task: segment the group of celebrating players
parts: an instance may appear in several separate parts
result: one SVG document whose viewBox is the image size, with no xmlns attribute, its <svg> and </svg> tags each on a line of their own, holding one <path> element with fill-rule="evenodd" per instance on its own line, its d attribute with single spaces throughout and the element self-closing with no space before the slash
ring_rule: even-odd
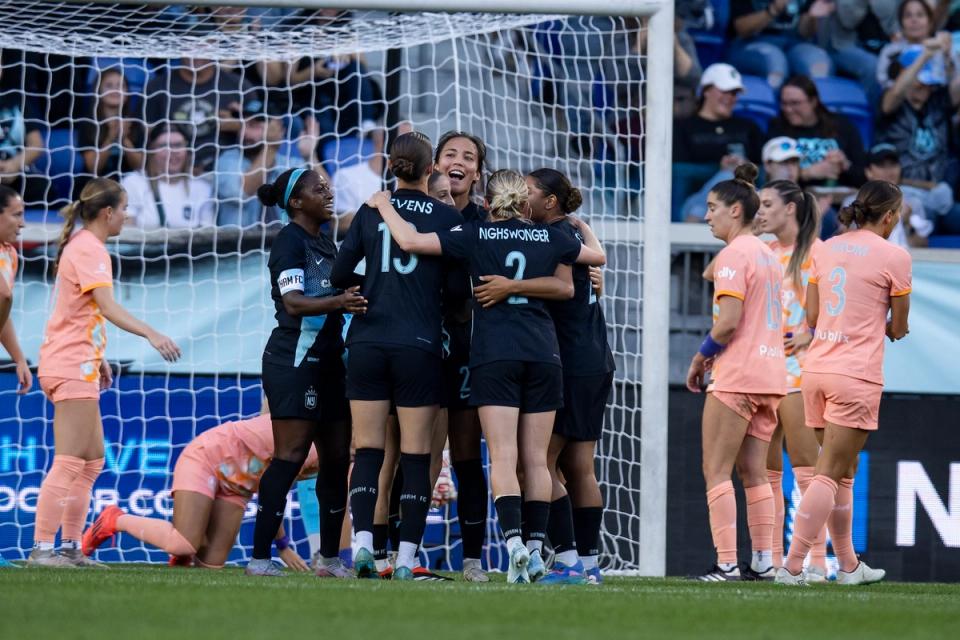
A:
<svg viewBox="0 0 960 640">
<path fill-rule="evenodd" d="M 326 229 L 333 216 L 333 192 L 321 174 L 308 168 L 291 169 L 257 191 L 263 204 L 283 208 L 290 220 L 274 239 L 268 263 L 277 323 L 263 350 L 264 415 L 202 432 L 180 455 L 173 475 L 174 521 L 138 517 L 108 506 L 84 534 L 92 487 L 103 466 L 103 435 L 97 399 L 113 380 L 105 357 L 105 320 L 145 338 L 170 362 L 180 357 L 178 345 L 127 313 L 112 297 L 112 269 L 104 242 L 122 230 L 127 196 L 115 181 L 95 178 L 68 210 L 57 256 L 56 303 L 47 326 L 37 375 L 54 407 L 55 458 L 41 486 L 30 566 L 101 566 L 89 555 L 120 531 L 167 551 L 173 563 L 222 568 L 234 544 L 248 500 L 259 495 L 249 575 L 284 575 L 272 556 L 274 545 L 287 567 L 307 570 L 281 526 L 288 492 L 298 478 L 315 476 L 320 538 L 313 569 L 319 577 L 417 579 L 419 550 L 443 449 L 448 440 L 457 483 L 465 581 L 488 582 L 481 560 L 487 517 L 487 482 L 481 458 L 481 435 L 486 441 L 495 509 L 509 556 L 508 583 L 578 584 L 602 581 L 598 565 L 602 501 L 593 463 L 615 370 L 601 305 L 603 249 L 589 226 L 571 214 L 582 204 L 581 193 L 558 170 L 496 171 L 486 179 L 482 207 L 474 198 L 484 172 L 485 146 L 475 135 L 447 132 L 435 148 L 421 132 L 397 136 L 388 155 L 396 190 L 373 194 L 357 213 L 339 249 Z M 838 582 L 858 585 L 884 577 L 857 559 L 850 538 L 852 487 L 858 453 L 877 423 L 884 335 L 895 341 L 907 333 L 911 257 L 885 240 L 898 222 L 901 197 L 896 185 L 868 182 L 840 218 L 855 230 L 823 243 L 816 239 L 819 216 L 814 198 L 790 181 L 775 181 L 756 192 L 756 168 L 747 164 L 709 193 L 707 222 L 726 245 L 704 275 L 715 282 L 715 323 L 690 366 L 687 387 L 699 392 L 711 372 L 703 419 L 703 466 L 717 563 L 702 580 L 768 579 L 793 585 L 823 577 L 824 524 L 828 525 L 840 566 Z M 783 559 L 782 447 L 784 438 L 803 493 L 790 553 Z M 16 193 L 0 191 L 0 229 L 7 287 L 17 267 L 12 245 L 22 224 L 23 205 Z M 742 570 L 737 564 L 736 501 L 730 477 L 735 465 L 745 488 L 753 558 Z M 23 393 L 32 380 L 1 304 L 2 343 L 15 359 Z M 348 507 L 354 535 L 352 569 L 340 557 L 341 536 Z M 548 538 L 556 556 L 550 571 L 544 566 L 543 545 Z M 391 528 L 395 560 L 386 561 Z M 769 245 L 756 237 L 761 232 L 777 236 Z"/>
</svg>

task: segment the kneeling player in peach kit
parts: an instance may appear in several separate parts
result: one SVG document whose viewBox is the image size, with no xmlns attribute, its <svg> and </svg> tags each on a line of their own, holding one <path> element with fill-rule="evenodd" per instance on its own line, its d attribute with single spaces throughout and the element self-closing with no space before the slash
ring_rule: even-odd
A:
<svg viewBox="0 0 960 640">
<path fill-rule="evenodd" d="M 858 456 L 870 432 L 877 429 L 879 408 L 883 385 L 882 371 L 885 335 L 893 342 L 908 334 L 909 295 L 911 291 L 911 258 L 907 252 L 886 240 L 899 221 L 902 196 L 898 187 L 885 181 L 869 181 L 859 191 L 855 201 L 840 212 L 840 221 L 849 226 L 856 222 L 855 230 L 829 240 L 813 252 L 813 266 L 807 293 L 807 320 L 814 334 L 804 367 L 802 389 L 807 425 L 822 432 L 822 447 L 814 478 L 798 506 L 794 535 L 785 565 L 776 574 L 777 583 L 804 586 L 803 561 L 825 522 L 829 527 L 839 565 L 838 584 L 866 584 L 883 580 L 884 571 L 872 569 L 857 559 L 848 534 L 852 523 L 853 482 Z"/>
<path fill-rule="evenodd" d="M 715 258 L 715 324 L 691 362 L 686 387 L 699 393 L 707 371 L 711 371 L 712 380 L 702 416 L 703 466 L 712 536 L 717 553 L 717 563 L 699 579 L 710 582 L 746 579 L 767 579 L 773 575 L 772 536 L 774 521 L 773 495 L 766 471 L 767 447 L 777 423 L 776 410 L 786 391 L 780 291 L 784 272 L 770 248 L 753 234 L 751 227 L 760 202 L 753 184 L 757 174 L 755 165 L 738 166 L 735 179 L 719 183 L 709 194 L 707 220 L 714 235 L 728 244 Z M 752 562 L 741 572 L 737 565 L 736 502 L 731 476 L 735 463 L 746 493 L 748 522 L 753 550 Z"/>
<path fill-rule="evenodd" d="M 187 446 L 177 460 L 173 474 L 173 521 L 126 514 L 117 506 L 107 506 L 83 536 L 82 552 L 89 557 L 103 542 L 122 531 L 171 554 L 171 564 L 220 569 L 225 563 L 237 539 L 247 504 L 258 489 L 261 476 L 274 455 L 275 449 L 270 413 L 266 413 L 251 419 L 229 422 L 201 433 Z M 307 571 L 308 567 L 298 555 L 281 526 L 274 542 L 281 558 L 287 566 L 297 571 Z M 312 447 L 301 471 L 301 477 L 317 475 L 318 461 L 316 449 Z"/>
</svg>

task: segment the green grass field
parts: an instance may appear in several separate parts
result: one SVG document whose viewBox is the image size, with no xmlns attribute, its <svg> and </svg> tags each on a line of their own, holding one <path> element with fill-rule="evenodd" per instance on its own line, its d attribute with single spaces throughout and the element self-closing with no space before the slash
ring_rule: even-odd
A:
<svg viewBox="0 0 960 640">
<path fill-rule="evenodd" d="M 279 579 L 248 579 L 236 568 L 218 572 L 125 564 L 106 570 L 5 570 L 0 573 L 0 639 L 109 639 L 194 638 L 208 640 L 327 638 L 360 637 L 373 639 L 420 638 L 431 640 L 470 638 L 528 638 L 538 640 L 557 638 L 804 638 L 956 638 L 960 627 L 960 585 L 887 583 L 858 589 L 827 585 L 800 590 L 755 583 L 702 584 L 676 579 L 608 579 L 601 587 L 508 587 L 499 575 L 489 584 L 319 580 L 306 573 Z"/>
</svg>

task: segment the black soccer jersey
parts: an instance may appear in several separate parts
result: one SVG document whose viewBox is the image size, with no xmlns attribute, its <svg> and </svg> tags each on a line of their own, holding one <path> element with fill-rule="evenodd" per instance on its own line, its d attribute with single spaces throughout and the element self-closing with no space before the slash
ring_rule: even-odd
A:
<svg viewBox="0 0 960 640">
<path fill-rule="evenodd" d="M 548 301 L 547 306 L 555 324 L 565 376 L 593 376 L 615 371 L 615 364 L 608 342 L 604 315 L 591 283 L 587 266 L 574 264 L 573 273 L 575 292 L 573 299 L 560 301 Z M 580 243 L 584 242 L 582 236 L 566 218 L 549 225 Z"/>
<path fill-rule="evenodd" d="M 290 223 L 281 230 L 275 239 L 270 254 L 268 264 L 271 280 L 271 296 L 274 302 L 278 326 L 272 332 L 263 353 L 263 361 L 293 367 L 320 365 L 342 354 L 343 348 L 341 333 L 343 320 L 340 312 L 314 316 L 294 317 L 287 313 L 281 297 L 290 291 L 300 291 L 306 296 L 318 298 L 339 295 L 342 291 L 331 284 L 331 274 L 337 254 L 336 246 L 325 233 L 313 236 L 297 223 Z"/>
<path fill-rule="evenodd" d="M 581 250 L 581 244 L 568 235 L 544 225 L 532 224 L 521 220 L 514 219 L 505 221 L 464 223 L 460 228 L 438 233 L 444 255 L 466 261 L 475 285 L 480 284 L 479 275 L 499 275 L 520 280 L 554 275 L 558 263 L 572 264 Z M 509 360 L 561 364 L 555 327 L 542 299 L 514 296 L 488 309 L 474 304 L 474 323 L 469 366 L 474 367 L 494 361 Z"/>
<path fill-rule="evenodd" d="M 460 211 L 463 217 L 465 222 L 481 222 L 487 220 L 487 212 L 484 208 L 473 201 L 471 199 L 466 206 Z"/>
<path fill-rule="evenodd" d="M 446 270 L 443 258 L 410 254 L 401 250 L 391 237 L 387 226 L 378 212 L 364 204 L 359 210 L 341 247 L 333 273 L 333 282 L 339 285 L 348 282 L 360 260 L 367 259 L 362 294 L 368 301 L 367 313 L 353 318 L 347 337 L 347 345 L 362 343 L 409 345 L 441 355 L 441 292 L 444 282 Z M 461 224 L 462 218 L 458 211 L 421 192 L 412 190 L 397 190 L 390 200 L 401 217 L 423 233 L 447 230 Z"/>
</svg>

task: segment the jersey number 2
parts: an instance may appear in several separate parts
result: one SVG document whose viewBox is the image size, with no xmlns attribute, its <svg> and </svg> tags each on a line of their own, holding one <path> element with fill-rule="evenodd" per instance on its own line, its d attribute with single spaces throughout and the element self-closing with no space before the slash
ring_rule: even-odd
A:
<svg viewBox="0 0 960 640">
<path fill-rule="evenodd" d="M 517 268 L 513 280 L 523 280 L 526 263 L 525 255 L 519 251 L 512 251 L 506 256 L 505 265 L 507 268 L 512 267 L 516 262 Z M 511 296 L 507 299 L 509 304 L 528 304 L 528 299 L 523 296 Z"/>
<path fill-rule="evenodd" d="M 390 258 L 392 239 L 387 223 L 383 222 L 378 225 L 378 231 L 382 232 L 381 271 L 385 273 L 390 271 L 391 262 Z M 394 270 L 403 275 L 409 274 L 414 271 L 418 263 L 418 259 L 416 255 L 410 255 L 408 261 L 404 263 L 398 258 L 393 258 L 392 263 Z"/>
</svg>

